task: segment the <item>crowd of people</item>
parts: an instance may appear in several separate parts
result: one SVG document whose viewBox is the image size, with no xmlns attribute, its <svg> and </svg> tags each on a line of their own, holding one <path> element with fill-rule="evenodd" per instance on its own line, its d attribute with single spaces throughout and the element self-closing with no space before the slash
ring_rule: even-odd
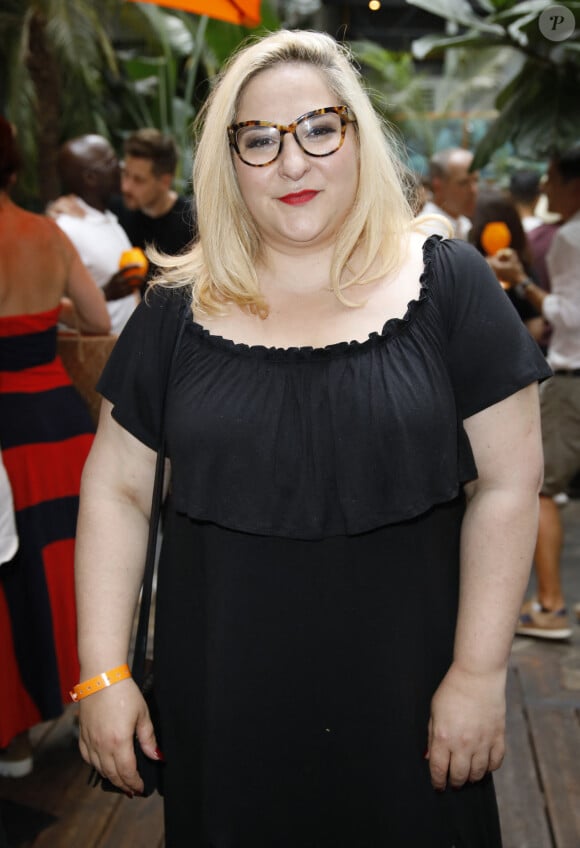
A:
<svg viewBox="0 0 580 848">
<path fill-rule="evenodd" d="M 580 470 L 580 290 L 578 285 L 580 250 L 580 147 L 556 154 L 549 163 L 544 179 L 536 172 L 524 170 L 512 174 L 507 191 L 477 186 L 477 175 L 470 169 L 472 154 L 464 150 L 443 150 L 434 155 L 430 171 L 434 197 L 423 208 L 424 212 L 441 214 L 449 221 L 456 236 L 466 238 L 485 254 L 481 238 L 486 225 L 501 222 L 509 232 L 509 244 L 486 257 L 527 328 L 544 353 L 554 376 L 541 387 L 541 403 L 544 465 L 544 480 L 540 496 L 539 532 L 533 560 L 536 578 L 536 594 L 524 603 L 516 628 L 516 634 L 552 640 L 569 639 L 573 632 L 562 588 L 560 563 L 563 541 L 563 530 L 559 506 Z M 580 617 L 580 604 L 574 604 L 574 612 Z"/>
<path fill-rule="evenodd" d="M 196 203 L 173 190 L 178 155 L 173 139 L 152 128 L 135 131 L 124 142 L 121 162 L 107 138 L 93 134 L 66 140 L 57 159 L 62 192 L 40 216 L 19 208 L 10 197 L 21 164 L 14 128 L 0 116 L 0 438 L 1 454 L 0 573 L 0 775 L 20 777 L 34 768 L 28 732 L 35 723 L 58 716 L 76 684 L 80 702 L 80 748 L 83 758 L 131 797 L 144 789 L 133 752 L 135 738 L 147 756 L 164 761 L 166 848 L 200 845 L 296 848 L 404 844 L 499 848 L 501 840 L 492 776 L 504 752 L 506 671 L 513 634 L 564 640 L 573 634 L 560 580 L 562 529 L 558 503 L 580 468 L 580 149 L 554 154 L 543 182 L 535 171 L 514 172 L 507 189 L 482 185 L 470 150 L 442 149 L 431 157 L 426 201 L 420 209 L 407 190 L 413 183 L 345 48 L 323 33 L 280 31 L 242 48 L 227 64 L 202 113 L 193 174 Z M 155 680 L 160 722 L 154 727 L 143 696 L 127 672 L 101 692 L 86 684 L 126 668 L 143 570 L 156 457 L 163 451 L 170 471 L 158 575 L 155 630 Z M 98 386 L 103 398 L 97 433 L 55 350 L 59 324 L 119 336 Z M 131 247 L 154 248 L 146 277 L 120 270 L 119 257 Z M 490 250 L 488 226 L 500 224 L 507 242 Z M 524 600 L 533 561 L 537 594 Z M 556 220 L 546 221 L 541 197 Z"/>
</svg>

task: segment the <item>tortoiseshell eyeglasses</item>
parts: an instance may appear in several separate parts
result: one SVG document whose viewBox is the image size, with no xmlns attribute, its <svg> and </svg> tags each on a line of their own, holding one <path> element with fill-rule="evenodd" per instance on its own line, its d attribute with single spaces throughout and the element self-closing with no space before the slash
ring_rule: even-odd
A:
<svg viewBox="0 0 580 848">
<path fill-rule="evenodd" d="M 309 156 L 318 157 L 328 156 L 339 150 L 344 141 L 347 124 L 357 122 L 345 105 L 320 108 L 303 114 L 289 125 L 283 125 L 261 120 L 250 120 L 230 125 L 227 130 L 230 144 L 244 163 L 254 167 L 263 167 L 273 163 L 278 157 L 282 149 L 283 136 L 288 133 L 293 135 L 300 148 Z"/>
</svg>

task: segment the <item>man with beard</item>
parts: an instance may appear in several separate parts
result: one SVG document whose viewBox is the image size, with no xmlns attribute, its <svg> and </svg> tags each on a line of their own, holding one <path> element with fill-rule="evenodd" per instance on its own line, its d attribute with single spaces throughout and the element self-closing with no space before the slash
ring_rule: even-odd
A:
<svg viewBox="0 0 580 848">
<path fill-rule="evenodd" d="M 178 159 L 178 152 L 174 140 L 156 129 L 144 128 L 132 133 L 124 143 L 124 160 L 122 164 L 121 177 L 122 204 L 113 207 L 132 244 L 143 249 L 151 245 L 161 252 L 172 255 L 180 254 L 196 235 L 195 213 L 192 202 L 179 194 L 172 188 Z M 153 265 L 150 269 L 150 278 L 155 269 Z"/>
</svg>

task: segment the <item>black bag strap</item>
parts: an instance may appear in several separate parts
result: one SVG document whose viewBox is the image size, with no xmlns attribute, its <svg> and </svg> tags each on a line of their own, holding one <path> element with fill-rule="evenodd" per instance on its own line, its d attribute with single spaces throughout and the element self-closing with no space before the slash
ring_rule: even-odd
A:
<svg viewBox="0 0 580 848">
<path fill-rule="evenodd" d="M 155 567 L 157 543 L 163 495 L 164 469 L 166 453 L 165 438 L 165 408 L 169 384 L 185 324 L 185 316 L 191 302 L 187 298 L 179 311 L 179 325 L 169 362 L 166 371 L 162 397 L 159 438 L 159 446 L 157 454 L 149 524 L 148 537 L 139 614 L 132 666 L 132 676 L 138 686 L 142 689 L 145 679 L 145 671 L 153 582 Z"/>
</svg>

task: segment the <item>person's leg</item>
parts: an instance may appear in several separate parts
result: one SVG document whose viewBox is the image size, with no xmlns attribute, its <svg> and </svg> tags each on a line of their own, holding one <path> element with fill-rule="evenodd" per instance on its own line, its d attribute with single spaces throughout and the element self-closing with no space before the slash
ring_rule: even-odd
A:
<svg viewBox="0 0 580 848">
<path fill-rule="evenodd" d="M 537 599 L 545 610 L 559 610 L 565 606 L 561 585 L 560 568 L 560 559 L 563 542 L 563 531 L 559 508 L 551 497 L 540 495 L 540 502 L 538 535 L 534 560 L 537 583 Z"/>
</svg>

